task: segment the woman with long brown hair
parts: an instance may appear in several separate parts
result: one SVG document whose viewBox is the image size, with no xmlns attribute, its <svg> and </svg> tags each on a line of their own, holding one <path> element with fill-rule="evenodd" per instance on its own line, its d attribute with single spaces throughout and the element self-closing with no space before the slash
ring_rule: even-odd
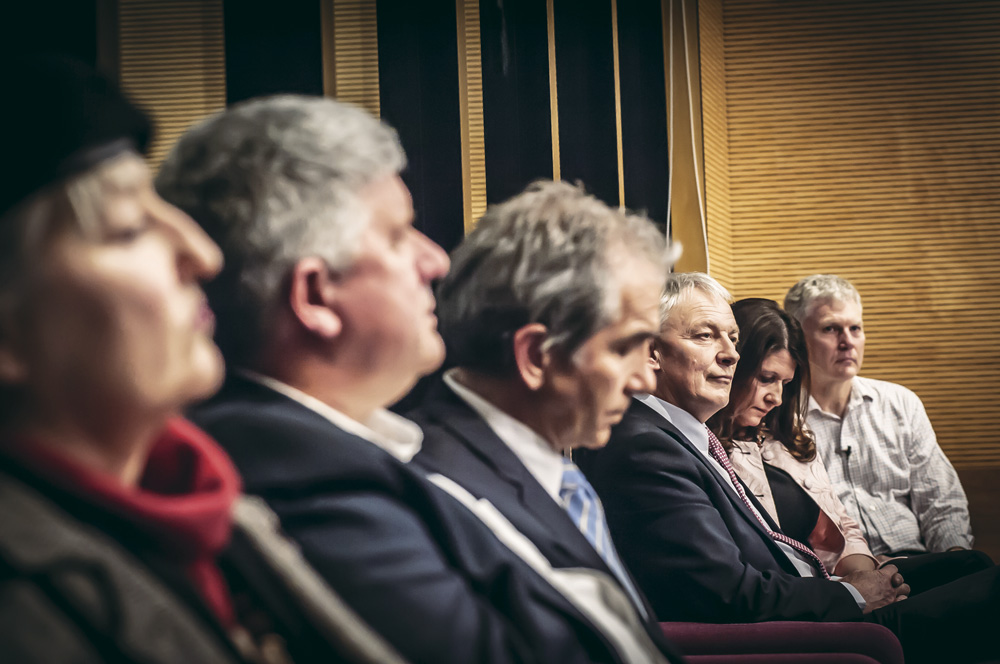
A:
<svg viewBox="0 0 1000 664">
<path fill-rule="evenodd" d="M 830 571 L 842 576 L 852 571 L 874 569 L 878 564 L 868 548 L 858 524 L 848 516 L 844 507 L 835 494 L 825 469 L 817 457 L 814 439 L 803 426 L 805 402 L 801 386 L 808 384 L 808 363 L 805 341 L 799 324 L 770 299 L 748 298 L 735 303 L 732 308 L 740 330 L 739 361 L 735 372 L 729 404 L 707 423 L 727 449 L 735 469 L 786 534 L 811 546 Z"/>
</svg>

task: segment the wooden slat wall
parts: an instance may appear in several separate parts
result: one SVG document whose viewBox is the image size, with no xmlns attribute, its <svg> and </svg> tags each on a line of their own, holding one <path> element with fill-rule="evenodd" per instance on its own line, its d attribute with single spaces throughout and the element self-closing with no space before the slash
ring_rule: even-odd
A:
<svg viewBox="0 0 1000 664">
<path fill-rule="evenodd" d="M 225 68 L 222 0 L 175 0 L 165 3 L 154 0 L 118 0 L 119 62 L 121 84 L 134 100 L 153 115 L 158 132 L 149 152 L 150 163 L 155 169 L 174 142 L 190 125 L 225 106 Z"/>
<path fill-rule="evenodd" d="M 324 93 L 341 101 L 352 103 L 364 108 L 377 117 L 380 113 L 378 45 L 376 3 L 370 0 L 323 0 L 321 11 L 323 25 Z"/>
<path fill-rule="evenodd" d="M 1000 3 L 980 0 L 840 0 L 828 4 L 805 0 L 722 0 L 725 99 L 720 109 L 705 104 L 705 126 L 715 134 L 706 144 L 728 144 L 729 188 L 721 177 L 710 182 L 708 200 L 724 208 L 727 192 L 731 211 L 734 295 L 782 298 L 788 287 L 804 275 L 833 271 L 853 281 L 863 295 L 868 342 L 863 375 L 900 382 L 921 395 L 946 453 L 957 467 L 1000 463 L 1000 307 L 1000 34 Z M 720 47 L 705 40 L 701 53 L 708 72 L 719 71 L 707 49 Z M 723 111 L 729 140 L 718 128 Z M 725 217 L 710 219 L 725 233 Z M 713 21 L 712 12 L 703 12 L 702 20 Z"/>
<path fill-rule="evenodd" d="M 486 182 L 485 134 L 483 110 L 483 83 L 479 0 L 456 0 L 459 65 L 459 91 L 461 99 L 464 225 L 465 232 L 469 233 L 485 212 L 487 205 Z"/>
<path fill-rule="evenodd" d="M 726 78 L 722 7 L 720 0 L 701 0 L 698 4 L 702 102 L 703 111 L 703 151 L 706 197 L 708 251 L 713 276 L 728 289 L 734 289 L 732 223 L 730 209 L 729 139 L 726 94 Z"/>
<path fill-rule="evenodd" d="M 664 31 L 665 74 L 667 78 L 668 112 L 667 122 L 670 156 L 670 210 L 672 238 L 683 245 L 683 252 L 675 266 L 676 271 L 705 271 L 714 272 L 707 246 L 708 225 L 703 225 L 703 219 L 707 219 L 707 207 L 705 199 L 703 117 L 700 67 L 698 0 L 662 0 Z"/>
</svg>

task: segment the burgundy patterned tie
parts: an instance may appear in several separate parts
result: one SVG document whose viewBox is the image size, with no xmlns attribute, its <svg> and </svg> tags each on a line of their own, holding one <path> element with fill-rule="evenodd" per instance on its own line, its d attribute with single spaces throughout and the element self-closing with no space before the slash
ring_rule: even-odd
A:
<svg viewBox="0 0 1000 664">
<path fill-rule="evenodd" d="M 808 546 L 781 533 L 772 531 L 757 511 L 751 504 L 721 443 L 712 431 L 708 430 L 709 450 L 711 455 L 727 472 L 736 491 L 740 497 L 768 533 L 773 540 L 783 543 L 793 548 L 815 564 L 825 579 L 830 580 L 830 576 L 824 564 Z"/>
</svg>

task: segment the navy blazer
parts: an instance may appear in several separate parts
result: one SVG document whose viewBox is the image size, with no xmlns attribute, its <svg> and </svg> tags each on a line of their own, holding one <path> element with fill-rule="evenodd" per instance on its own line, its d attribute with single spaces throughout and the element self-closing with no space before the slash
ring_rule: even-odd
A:
<svg viewBox="0 0 1000 664">
<path fill-rule="evenodd" d="M 279 516 L 284 531 L 299 544 L 306 559 L 352 607 L 402 654 L 415 662 L 441 663 L 498 662 L 618 662 L 618 657 L 600 634 L 567 600 L 504 545 L 474 514 L 415 470 L 368 441 L 345 432 L 314 411 L 273 390 L 237 376 L 229 378 L 219 395 L 194 409 L 190 417 L 223 444 L 242 474 L 246 493 L 260 495 Z"/>
<path fill-rule="evenodd" d="M 581 567 L 597 570 L 616 578 L 604 561 L 558 503 L 550 496 L 513 452 L 478 414 L 440 380 L 431 387 L 422 405 L 408 414 L 409 418 L 421 425 L 424 431 L 423 447 L 413 462 L 455 481 L 476 497 L 488 500 L 557 568 Z M 663 635 L 651 606 L 644 601 L 646 631 L 664 654 L 674 660 L 680 657 Z"/>
<path fill-rule="evenodd" d="M 707 458 L 664 417 L 635 399 L 622 421 L 614 428 L 608 445 L 604 449 L 583 451 L 576 460 L 601 497 L 619 553 L 638 580 L 662 621 L 749 622 L 772 620 L 854 621 L 862 619 L 862 612 L 845 586 L 822 578 L 800 578 L 794 566 Z"/>
</svg>

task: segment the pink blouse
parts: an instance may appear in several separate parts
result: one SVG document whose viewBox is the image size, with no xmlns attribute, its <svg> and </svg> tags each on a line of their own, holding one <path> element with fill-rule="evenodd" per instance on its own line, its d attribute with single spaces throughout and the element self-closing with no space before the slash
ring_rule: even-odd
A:
<svg viewBox="0 0 1000 664">
<path fill-rule="evenodd" d="M 764 462 L 781 469 L 794 479 L 820 507 L 820 513 L 816 525 L 809 538 L 809 543 L 827 568 L 832 572 L 844 557 L 855 554 L 862 554 L 877 562 L 869 549 L 858 524 L 848 515 L 844 506 L 836 495 L 824 465 L 818 456 L 808 463 L 795 459 L 779 441 L 768 438 L 760 447 L 754 442 L 734 441 L 734 447 L 730 454 L 732 464 L 738 475 L 779 525 L 780 523 L 770 487 L 765 474 Z"/>
</svg>

